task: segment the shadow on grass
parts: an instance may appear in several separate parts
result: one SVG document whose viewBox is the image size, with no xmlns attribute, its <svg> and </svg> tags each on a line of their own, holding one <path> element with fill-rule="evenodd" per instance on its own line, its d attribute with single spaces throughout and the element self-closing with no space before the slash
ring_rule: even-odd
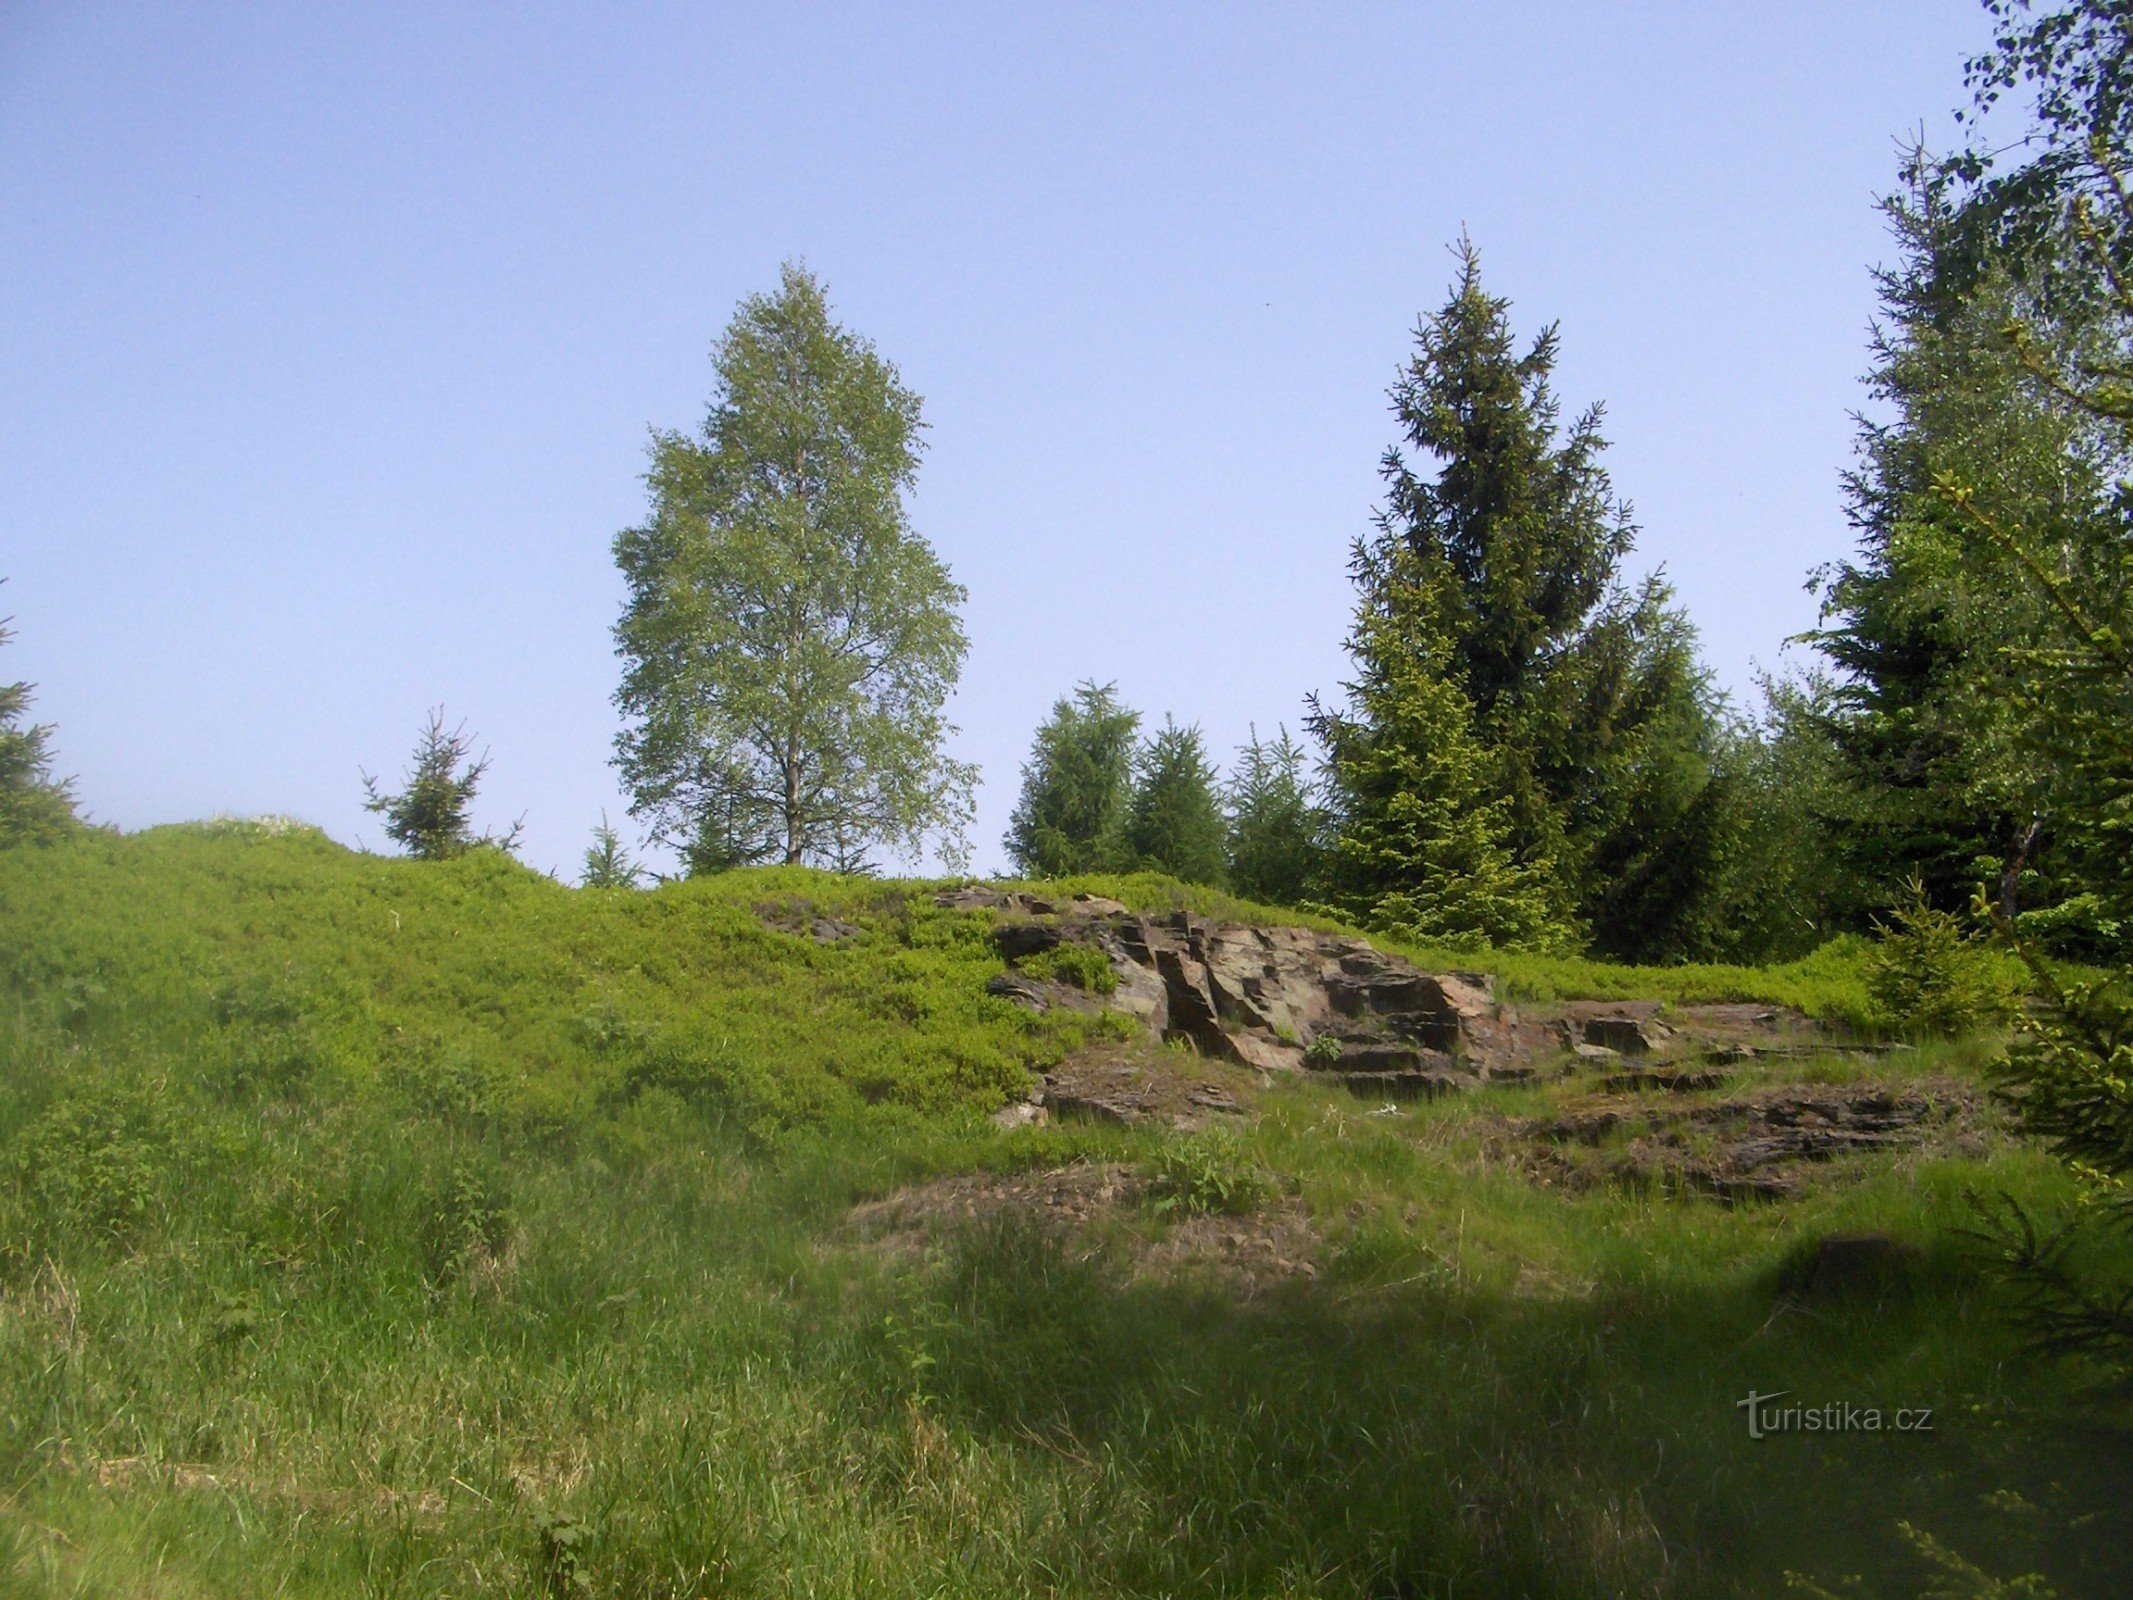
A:
<svg viewBox="0 0 2133 1600">
<path fill-rule="evenodd" d="M 1896 1527 L 1908 1520 L 2003 1576 L 2039 1570 L 2067 1597 L 2121 1595 L 2133 1567 L 2132 1467 L 2123 1436 L 2063 1410 L 2048 1372 L 2027 1370 L 2006 1338 L 1985 1328 L 1956 1261 L 1925 1261 L 1904 1281 L 1840 1303 L 1792 1303 L 1761 1283 L 1734 1292 L 1540 1299 L 1409 1284 L 1386 1289 L 1303 1280 L 1258 1303 L 1239 1304 L 1214 1287 L 1135 1280 L 1113 1259 L 1080 1257 L 1041 1232 L 1001 1221 L 957 1234 L 884 1339 L 886 1371 L 902 1366 L 902 1400 L 950 1435 L 1043 1451 L 1134 1505 L 1161 1542 L 1120 1536 L 1101 1565 L 1105 1582 L 1126 1593 L 1332 1593 L 1376 1596 L 1763 1595 L 1781 1591 L 1788 1569 L 1888 1596 L 1916 1594 L 1929 1577 Z M 1756 1408 L 1765 1438 L 1751 1438 L 1743 1398 L 1772 1395 Z"/>
</svg>

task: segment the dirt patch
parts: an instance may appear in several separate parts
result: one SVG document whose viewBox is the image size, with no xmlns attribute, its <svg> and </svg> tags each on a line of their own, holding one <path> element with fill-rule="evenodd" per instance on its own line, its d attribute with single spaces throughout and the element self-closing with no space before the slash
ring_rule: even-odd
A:
<svg viewBox="0 0 2133 1600">
<path fill-rule="evenodd" d="M 1176 1219 L 1160 1240 L 1136 1253 L 1142 1270 L 1160 1273 L 1206 1272 L 1246 1299 L 1291 1280 L 1316 1278 L 1319 1270 L 1313 1259 L 1321 1239 L 1303 1203 L 1290 1197 L 1243 1216 L 1197 1215 Z"/>
<path fill-rule="evenodd" d="M 1576 1186 L 1622 1182 L 1733 1199 L 1781 1199 L 1797 1192 L 1813 1173 L 1847 1157 L 1914 1152 L 1982 1155 L 1996 1126 L 1987 1103 L 1975 1086 L 1946 1077 L 1890 1085 L 1785 1085 L 1717 1100 L 1677 1104 L 1635 1089 L 1580 1101 L 1553 1117 L 1504 1118 L 1495 1146 L 1541 1179 Z"/>
<path fill-rule="evenodd" d="M 1121 1164 L 1081 1162 L 1040 1172 L 959 1175 L 912 1187 L 853 1208 L 846 1225 L 850 1234 L 883 1254 L 906 1260 L 921 1259 L 930 1245 L 961 1227 L 1005 1224 L 1035 1228 L 1084 1261 L 1122 1251 L 1136 1275 L 1206 1274 L 1245 1299 L 1291 1279 L 1316 1277 L 1319 1235 L 1300 1201 L 1284 1197 L 1243 1215 L 1196 1214 L 1173 1217 L 1162 1227 L 1144 1206 L 1151 1187 L 1146 1178 Z"/>
<path fill-rule="evenodd" d="M 1119 1164 L 1080 1162 L 1045 1171 L 1010 1174 L 970 1174 L 938 1179 L 853 1207 L 846 1225 L 855 1236 L 891 1256 L 916 1257 L 938 1236 L 959 1227 L 1010 1222 L 1062 1239 L 1086 1233 L 1094 1220 L 1137 1203 L 1147 1192 L 1147 1181 Z"/>
<path fill-rule="evenodd" d="M 1252 1110 L 1240 1094 L 1249 1077 L 1238 1070 L 1142 1042 L 1102 1044 L 1080 1051 L 1044 1074 L 1025 1107 L 1011 1107 L 996 1120 L 1009 1125 L 1060 1118 L 1077 1118 L 1121 1124 L 1158 1120 L 1178 1129 L 1194 1129 L 1227 1119 L 1248 1117 Z"/>
</svg>

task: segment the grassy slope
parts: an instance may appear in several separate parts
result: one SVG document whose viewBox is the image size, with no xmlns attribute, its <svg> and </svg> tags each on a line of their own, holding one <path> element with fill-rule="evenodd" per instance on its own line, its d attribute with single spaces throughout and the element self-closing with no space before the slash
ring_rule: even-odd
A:
<svg viewBox="0 0 2133 1600">
<path fill-rule="evenodd" d="M 1906 1516 L 2007 1570 L 2047 1569 L 2067 1595 L 2118 1593 L 2128 1539 L 2125 1456 L 2015 1344 L 1954 1242 L 1980 1186 L 2063 1204 L 2064 1179 L 2034 1154 L 1888 1165 L 1784 1207 L 1538 1189 L 1490 1156 L 1480 1117 L 1543 1106 L 1557 1090 L 1504 1091 L 1379 1120 L 1336 1093 L 1269 1091 L 1245 1152 L 1293 1187 L 1326 1236 L 1323 1277 L 1248 1307 L 1193 1281 L 1149 1281 L 1006 1229 L 976 1230 L 916 1266 L 887 1265 L 838 1228 L 851 1202 L 936 1171 L 1154 1157 L 1160 1135 L 1089 1127 L 998 1133 L 981 1114 L 1104 1023 L 1029 1015 L 985 996 L 987 925 L 900 887 L 768 871 L 639 894 L 569 891 L 492 856 L 435 867 L 355 856 L 313 835 L 231 827 L 158 830 L 0 856 L 0 1585 L 36 1594 L 1763 1595 L 1792 1567 L 1916 1591 L 1894 1523 Z M 1840 1015 L 1859 1004 L 1855 961 L 1843 950 L 1790 969 L 1638 972 L 1568 962 L 1490 961 L 1519 992 L 1779 999 Z M 1770 1285 L 1800 1241 L 1837 1226 L 1887 1228 L 1928 1248 L 1919 1282 L 1882 1302 L 1785 1312 Z M 1938 1409 L 1934 1436 L 1746 1439 L 1734 1401 L 1749 1390 Z M 859 938 L 829 947 L 767 926 L 757 908 L 800 905 L 859 923 Z M 1188 894 L 1156 879 L 1086 885 L 1152 907 Z"/>
</svg>

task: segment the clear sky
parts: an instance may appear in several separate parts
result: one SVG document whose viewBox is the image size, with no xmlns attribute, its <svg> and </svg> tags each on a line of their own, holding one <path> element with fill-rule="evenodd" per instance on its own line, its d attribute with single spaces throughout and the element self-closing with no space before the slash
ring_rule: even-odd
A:
<svg viewBox="0 0 2133 1600">
<path fill-rule="evenodd" d="M 441 702 L 493 749 L 481 820 L 527 819 L 526 859 L 573 874 L 594 822 L 625 810 L 611 767 L 615 531 L 641 516 L 646 430 L 695 425 L 710 393 L 709 347 L 739 301 L 799 256 L 925 401 L 931 439 L 914 518 L 970 592 L 957 751 L 983 767 L 975 865 L 993 869 L 1033 727 L 1078 678 L 1115 679 L 1130 705 L 1202 723 L 1219 755 L 1342 679 L 1349 542 L 1369 525 L 1394 371 L 1451 277 L 1447 243 L 1467 228 L 1523 334 L 1559 320 L 1565 399 L 1606 402 L 1613 477 L 1643 526 L 1636 566 L 1666 565 L 1722 682 L 1739 693 L 1815 615 L 1805 575 L 1850 547 L 1840 496 L 1885 234 L 1876 210 L 1908 133 L 1945 143 L 1986 18 L 1968 0 L 1210 5 L 59 5 L 0 0 L 0 575 L 18 633 L 0 675 L 31 678 L 89 812 L 128 828 L 219 813 L 291 812 L 379 849 L 357 768 L 397 778 L 428 707 Z"/>
</svg>

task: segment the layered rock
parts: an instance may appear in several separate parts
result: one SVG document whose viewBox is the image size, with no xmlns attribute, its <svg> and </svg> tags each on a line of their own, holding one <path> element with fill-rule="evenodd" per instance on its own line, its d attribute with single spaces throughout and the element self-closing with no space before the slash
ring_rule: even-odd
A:
<svg viewBox="0 0 2133 1600">
<path fill-rule="evenodd" d="M 1360 1093 L 1402 1097 L 1466 1087 L 1493 1077 L 1524 1077 L 1519 1061 L 1545 1040 L 1546 1028 L 1523 1024 L 1494 998 L 1492 979 L 1479 973 L 1429 973 L 1358 938 L 1293 926 L 1263 927 L 1217 921 L 1182 912 L 1140 915 L 1117 903 L 1088 896 L 1065 900 L 974 887 L 943 894 L 942 905 L 999 912 L 994 942 L 1010 962 L 1026 960 L 1066 941 L 1103 951 L 1118 984 L 1107 1003 L 1140 1018 L 1161 1037 L 1189 1041 L 1201 1054 L 1272 1073 L 1329 1073 Z M 1029 980 L 1018 976 L 995 989 L 1027 1003 L 1045 1003 L 1041 993 L 1023 997 Z"/>
</svg>

